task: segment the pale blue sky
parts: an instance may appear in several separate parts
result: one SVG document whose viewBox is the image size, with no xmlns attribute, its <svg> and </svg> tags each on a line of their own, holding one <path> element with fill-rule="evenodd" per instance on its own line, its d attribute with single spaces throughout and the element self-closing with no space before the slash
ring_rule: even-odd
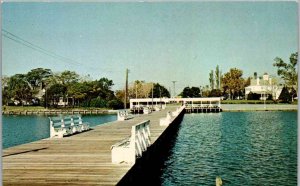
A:
<svg viewBox="0 0 300 186">
<path fill-rule="evenodd" d="M 30 42 L 56 54 L 73 60 L 81 64 L 73 64 L 67 61 L 62 61 L 31 49 L 2 36 L 2 75 L 12 75 L 18 73 L 25 73 L 34 68 L 40 67 L 52 69 L 54 72 L 66 70 L 73 70 L 82 75 L 90 74 L 93 79 L 107 77 L 113 80 L 115 84 L 114 89 L 119 89 L 124 87 L 126 67 L 130 69 L 129 78 L 130 82 L 137 79 L 158 82 L 168 87 L 173 87 L 171 81 L 176 80 L 176 92 L 178 93 L 186 86 L 202 86 L 208 84 L 208 73 L 218 65 L 223 72 L 227 72 L 230 68 L 235 67 L 242 69 L 246 78 L 256 71 L 259 75 L 265 72 L 276 75 L 276 68 L 272 66 L 274 58 L 278 56 L 287 60 L 291 53 L 298 51 L 298 33 L 297 6 L 296 2 L 173 2 L 166 3 L 159 2 L 145 3 L 2 3 L 2 28 Z"/>
</svg>

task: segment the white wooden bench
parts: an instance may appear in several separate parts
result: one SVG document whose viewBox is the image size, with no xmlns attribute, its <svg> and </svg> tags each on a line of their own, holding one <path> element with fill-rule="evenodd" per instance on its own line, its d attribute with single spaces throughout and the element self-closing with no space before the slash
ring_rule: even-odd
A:
<svg viewBox="0 0 300 186">
<path fill-rule="evenodd" d="M 147 107 L 143 107 L 143 114 L 150 114 L 152 112 L 151 108 Z"/>
<path fill-rule="evenodd" d="M 118 112 L 118 121 L 122 121 L 133 118 L 133 115 L 128 113 L 128 111 L 126 110 L 121 110 L 119 111 Z"/>
<path fill-rule="evenodd" d="M 143 152 L 147 150 L 151 143 L 150 138 L 151 134 L 150 133 L 150 129 L 149 125 L 151 120 L 147 120 L 137 124 L 131 127 L 131 136 L 113 145 L 112 145 L 111 149 L 112 163 L 124 163 L 122 162 L 133 164 L 135 163 L 137 157 L 141 157 Z"/>
<path fill-rule="evenodd" d="M 154 107 L 155 111 L 160 111 L 162 109 L 158 106 L 156 106 Z"/>
<path fill-rule="evenodd" d="M 71 135 L 85 131 L 89 130 L 89 123 L 85 122 L 84 124 L 80 115 L 72 115 L 70 116 L 65 116 L 53 117 L 49 117 L 50 123 L 50 138 L 63 138 L 64 136 Z"/>
</svg>

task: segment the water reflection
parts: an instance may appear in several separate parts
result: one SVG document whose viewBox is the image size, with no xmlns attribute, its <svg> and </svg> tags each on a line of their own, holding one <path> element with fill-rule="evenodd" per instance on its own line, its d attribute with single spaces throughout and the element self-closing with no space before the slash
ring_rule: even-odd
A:
<svg viewBox="0 0 300 186">
<path fill-rule="evenodd" d="M 45 116 L 34 115 L 30 116 L 26 116 L 2 115 L 2 140 L 3 148 L 6 148 L 30 142 L 35 141 L 49 137 L 50 133 L 49 119 Z M 107 123 L 105 122 L 115 121 L 118 117 L 115 115 L 83 115 L 83 120 L 90 123 L 90 127 L 94 127 L 100 124 Z"/>
<path fill-rule="evenodd" d="M 176 184 L 193 185 L 214 185 L 216 176 L 221 176 L 225 185 L 271 185 L 296 185 L 297 175 L 297 112 L 236 112 L 228 113 L 227 112 L 216 114 L 186 114 L 181 126 L 176 143 L 169 158 L 165 163 L 165 167 L 161 177 L 163 185 L 172 185 Z"/>
</svg>

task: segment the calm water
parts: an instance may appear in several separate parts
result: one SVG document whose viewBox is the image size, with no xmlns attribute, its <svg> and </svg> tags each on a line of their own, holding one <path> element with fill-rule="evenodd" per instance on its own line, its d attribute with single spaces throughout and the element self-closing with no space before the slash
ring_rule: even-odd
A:
<svg viewBox="0 0 300 186">
<path fill-rule="evenodd" d="M 35 115 L 31 116 L 24 116 L 2 115 L 2 142 L 3 148 L 6 148 L 30 142 L 35 141 L 46 138 L 49 138 L 50 133 L 49 122 L 48 117 Z M 89 122 L 91 127 L 108 122 L 113 121 L 117 119 L 117 115 L 83 115 L 83 121 Z"/>
<path fill-rule="evenodd" d="M 297 112 L 224 112 L 216 114 L 186 114 L 181 124 L 173 149 L 171 149 L 170 155 L 167 159 L 162 170 L 161 181 L 163 185 L 215 185 L 215 180 L 216 176 L 220 176 L 223 181 L 223 185 L 286 185 L 297 185 Z"/>
</svg>

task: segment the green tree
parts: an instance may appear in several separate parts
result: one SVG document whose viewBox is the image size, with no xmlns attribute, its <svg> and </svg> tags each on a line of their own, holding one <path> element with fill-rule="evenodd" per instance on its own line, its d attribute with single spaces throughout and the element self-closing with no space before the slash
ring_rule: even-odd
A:
<svg viewBox="0 0 300 186">
<path fill-rule="evenodd" d="M 214 89 L 214 73 L 212 69 L 211 72 L 209 74 L 209 80 L 211 89 Z"/>
<path fill-rule="evenodd" d="M 61 72 L 63 73 L 58 74 L 56 78 L 57 78 L 60 83 L 65 84 L 74 83 L 79 81 L 79 79 L 80 79 L 78 74 L 74 71 L 70 71 L 66 70 L 66 71 Z"/>
<path fill-rule="evenodd" d="M 107 101 L 98 97 L 96 98 L 91 99 L 90 104 L 89 106 L 94 107 L 102 108 L 106 107 Z"/>
<path fill-rule="evenodd" d="M 100 89 L 99 94 L 98 96 L 104 99 L 109 100 L 114 99 L 115 97 L 114 93 L 111 89 L 113 85 L 114 85 L 112 80 L 110 80 L 107 78 L 101 78 L 100 80 L 96 81 L 96 86 L 97 84 Z"/>
<path fill-rule="evenodd" d="M 190 87 L 192 88 L 188 87 L 185 87 L 181 93 L 180 94 L 181 97 L 186 98 L 190 98 L 201 97 L 200 94 L 200 88 L 198 87 Z"/>
<path fill-rule="evenodd" d="M 217 65 L 215 72 L 216 85 L 216 89 L 220 89 L 220 74 L 219 65 Z"/>
<path fill-rule="evenodd" d="M 225 73 L 223 77 L 222 78 L 222 83 L 224 91 L 229 93 L 231 95 L 231 99 L 233 99 L 235 93 L 238 93 L 243 90 L 245 85 L 244 80 L 242 77 L 243 73 L 242 70 L 235 68 L 231 68 L 229 72 Z"/>
<path fill-rule="evenodd" d="M 2 83 L 1 81 L 2 85 L 2 105 L 8 105 L 11 100 L 12 96 L 11 92 L 8 89 L 8 83 L 10 79 L 10 78 L 6 76 L 2 76 Z"/>
<path fill-rule="evenodd" d="M 33 89 L 41 87 L 44 82 L 45 84 L 46 79 L 47 79 L 53 75 L 52 71 L 49 69 L 39 68 L 35 68 L 37 69 L 32 69 L 31 71 L 26 74 L 26 80 L 30 83 L 33 88 Z"/>
<path fill-rule="evenodd" d="M 275 63 L 272 65 L 278 68 L 277 73 L 285 82 L 285 83 L 287 86 L 291 86 L 295 85 L 297 88 L 298 84 L 297 80 L 298 78 L 298 74 L 296 69 L 298 57 L 298 52 L 291 54 L 290 59 L 290 63 L 288 64 L 284 62 L 281 58 L 277 57 L 273 60 L 275 60 Z"/>
<path fill-rule="evenodd" d="M 219 97 L 223 94 L 222 93 L 220 89 L 214 89 L 212 90 L 211 90 L 208 97 Z"/>
<path fill-rule="evenodd" d="M 80 83 L 78 82 L 76 83 L 75 83 L 68 85 L 67 92 L 68 96 L 73 98 L 72 104 L 74 107 L 77 103 L 78 107 L 84 100 L 86 100 L 88 95 L 91 90 L 90 87 L 87 82 Z"/>
<path fill-rule="evenodd" d="M 153 86 L 153 97 L 155 98 L 166 97 L 170 97 L 170 94 L 168 90 L 163 86 L 158 83 L 154 83 Z M 147 97 L 151 98 L 152 96 L 152 89 L 149 93 L 149 96 Z"/>
<path fill-rule="evenodd" d="M 278 99 L 282 102 L 285 103 L 289 103 L 292 99 L 292 97 L 288 90 L 289 89 L 285 86 L 284 86 L 281 92 L 281 94 L 280 94 Z"/>
<path fill-rule="evenodd" d="M 25 102 L 26 103 L 31 102 L 32 97 L 33 99 L 33 94 L 32 87 L 28 81 L 26 80 L 26 76 L 23 74 L 16 74 L 9 78 L 9 80 L 7 83 L 6 91 L 8 91 L 8 95 L 11 96 L 11 99 L 16 100 L 18 100 L 23 106 Z"/>
<path fill-rule="evenodd" d="M 107 108 L 118 109 L 119 109 L 123 108 L 123 104 L 124 105 L 122 101 L 118 99 L 112 99 L 114 100 L 109 100 L 107 103 Z"/>
<path fill-rule="evenodd" d="M 61 97 L 65 98 L 66 92 L 67 94 L 67 89 L 66 85 L 59 84 L 55 84 L 51 86 L 47 91 L 47 98 L 46 102 L 49 103 L 50 103 L 49 100 L 51 101 L 53 106 L 57 106 L 58 102 L 59 102 L 59 98 Z"/>
</svg>

